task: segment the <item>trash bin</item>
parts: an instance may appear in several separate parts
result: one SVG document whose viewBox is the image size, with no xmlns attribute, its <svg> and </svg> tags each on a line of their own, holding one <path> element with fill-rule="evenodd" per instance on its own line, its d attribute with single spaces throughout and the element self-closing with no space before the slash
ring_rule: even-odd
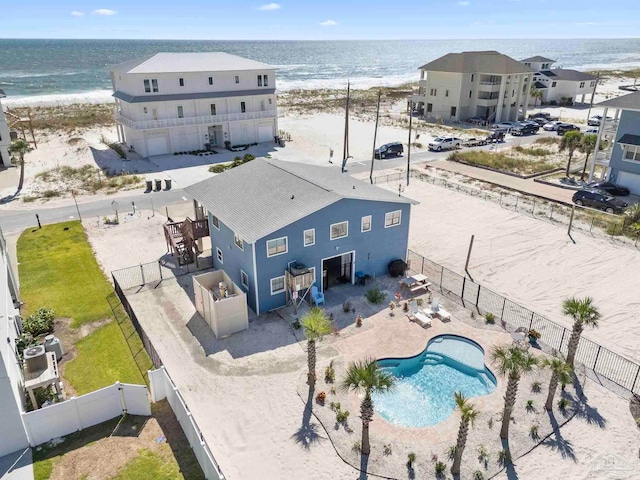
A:
<svg viewBox="0 0 640 480">
<path fill-rule="evenodd" d="M 172 180 L 170 179 L 165 179 L 165 184 L 166 190 L 170 190 L 171 188 Z"/>
<path fill-rule="evenodd" d="M 162 180 L 160 179 L 155 179 L 155 189 L 156 191 L 160 191 L 162 188 Z"/>
<path fill-rule="evenodd" d="M 146 180 L 146 191 L 152 191 L 153 189 L 153 181 L 151 180 Z"/>
</svg>

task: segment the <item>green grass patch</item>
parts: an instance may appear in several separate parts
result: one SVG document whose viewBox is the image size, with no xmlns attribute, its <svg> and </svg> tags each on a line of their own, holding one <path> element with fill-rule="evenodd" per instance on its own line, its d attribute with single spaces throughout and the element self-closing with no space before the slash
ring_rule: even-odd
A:
<svg viewBox="0 0 640 480">
<path fill-rule="evenodd" d="M 526 147 L 520 146 L 516 146 L 513 150 L 525 155 L 531 156 L 542 157 L 546 156 L 551 155 L 550 151 L 542 148 Z"/>
<path fill-rule="evenodd" d="M 142 450 L 136 458 L 128 462 L 115 476 L 111 477 L 114 480 L 144 480 L 148 479 L 161 480 L 173 480 L 186 478 L 181 473 L 176 462 L 170 462 L 157 453 L 149 450 Z"/>
<path fill-rule="evenodd" d="M 554 169 L 556 166 L 543 160 L 527 160 L 515 158 L 503 153 L 495 153 L 484 151 L 468 151 L 466 152 L 453 152 L 446 158 L 449 160 L 477 166 L 487 167 L 495 170 L 523 175 L 539 173 Z"/>
<path fill-rule="evenodd" d="M 24 302 L 24 314 L 29 315 L 41 307 L 52 308 L 58 317 L 72 318 L 71 327 L 76 328 L 86 323 L 111 317 L 111 311 L 106 298 L 112 289 L 94 257 L 80 221 L 73 221 L 44 226 L 40 229 L 25 230 L 18 240 L 17 249 L 21 287 L 21 295 Z"/>
<path fill-rule="evenodd" d="M 134 358 L 121 329 L 116 321 L 112 321 L 76 343 L 77 356 L 65 365 L 65 376 L 80 396 L 81 395 L 111 385 L 117 381 L 133 384 L 144 384 L 145 380 Z M 140 350 L 135 353 L 147 358 L 148 362 L 147 369 L 152 365 L 140 343 Z M 135 338 L 140 342 L 134 331 Z"/>
<path fill-rule="evenodd" d="M 54 461 L 49 458 L 35 461 L 35 453 L 34 456 L 34 462 L 33 466 L 34 474 L 34 480 L 48 480 L 52 474 Z"/>
</svg>

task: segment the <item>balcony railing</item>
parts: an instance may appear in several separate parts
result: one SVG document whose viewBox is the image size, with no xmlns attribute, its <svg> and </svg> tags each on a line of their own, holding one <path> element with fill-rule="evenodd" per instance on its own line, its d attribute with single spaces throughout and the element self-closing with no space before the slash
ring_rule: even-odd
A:
<svg viewBox="0 0 640 480">
<path fill-rule="evenodd" d="M 501 81 L 499 80 L 497 81 L 480 81 L 479 84 L 482 85 L 489 85 L 493 86 L 496 85 L 500 85 L 501 83 Z"/>
<path fill-rule="evenodd" d="M 596 165 L 607 166 L 609 165 L 613 149 L 611 148 L 595 153 L 595 158 L 594 160 Z"/>
<path fill-rule="evenodd" d="M 611 134 L 611 133 L 615 134 L 617 131 L 619 125 L 619 121 L 615 120 L 606 120 L 603 126 L 603 133 Z"/>
<path fill-rule="evenodd" d="M 275 118 L 279 116 L 276 109 L 263 111 L 215 115 L 165 119 L 157 120 L 134 121 L 124 116 L 118 112 L 114 113 L 116 122 L 120 123 L 130 128 L 137 130 L 155 129 L 162 128 L 212 124 L 267 118 Z"/>
</svg>

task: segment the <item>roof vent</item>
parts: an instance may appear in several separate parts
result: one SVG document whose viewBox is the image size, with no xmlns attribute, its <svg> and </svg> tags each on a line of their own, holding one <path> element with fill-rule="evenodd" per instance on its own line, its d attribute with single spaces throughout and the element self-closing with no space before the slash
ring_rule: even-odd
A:
<svg viewBox="0 0 640 480">
<path fill-rule="evenodd" d="M 291 195 L 291 196 L 292 201 L 295 197 L 295 195 Z"/>
</svg>

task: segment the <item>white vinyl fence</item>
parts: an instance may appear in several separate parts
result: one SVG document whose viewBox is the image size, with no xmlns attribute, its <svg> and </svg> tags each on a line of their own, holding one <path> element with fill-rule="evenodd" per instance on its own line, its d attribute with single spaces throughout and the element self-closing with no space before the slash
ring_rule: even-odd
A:
<svg viewBox="0 0 640 480">
<path fill-rule="evenodd" d="M 23 420 L 31 446 L 36 446 L 51 440 L 101 423 L 124 414 L 151 416 L 147 386 L 124 384 L 118 383 L 69 400 L 23 414 Z"/>
<path fill-rule="evenodd" d="M 155 402 L 166 398 L 181 426 L 196 457 L 202 469 L 207 480 L 224 480 L 224 476 L 216 462 L 200 430 L 179 391 L 169 376 L 164 366 L 156 370 L 148 372 L 152 401 Z"/>
</svg>

